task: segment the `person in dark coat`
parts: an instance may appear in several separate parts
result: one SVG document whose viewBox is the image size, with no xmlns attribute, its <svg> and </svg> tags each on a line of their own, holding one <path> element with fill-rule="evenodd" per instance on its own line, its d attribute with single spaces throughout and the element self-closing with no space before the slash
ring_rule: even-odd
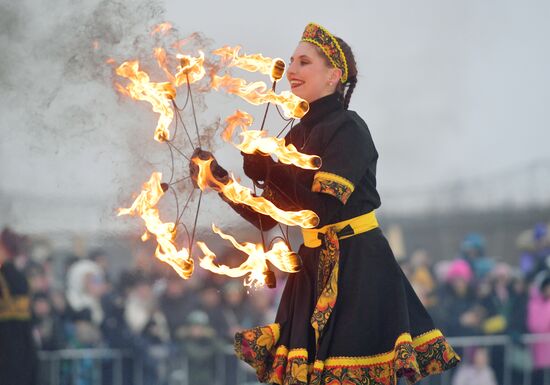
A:
<svg viewBox="0 0 550 385">
<path fill-rule="evenodd" d="M 450 267 L 446 274 L 446 281 L 440 290 L 439 297 L 441 299 L 438 309 L 436 318 L 440 321 L 443 329 L 448 336 L 469 336 L 482 334 L 481 325 L 486 312 L 484 308 L 477 301 L 474 290 L 472 286 L 473 274 L 472 270 L 469 264 L 462 259 L 457 259 L 451 263 Z"/>
<path fill-rule="evenodd" d="M 30 385 L 36 383 L 37 361 L 36 349 L 32 335 L 30 300 L 29 285 L 24 275 L 18 271 L 13 263 L 13 258 L 19 254 L 19 243 L 17 234 L 8 229 L 4 229 L 0 236 L 0 384 L 5 385 Z"/>
</svg>

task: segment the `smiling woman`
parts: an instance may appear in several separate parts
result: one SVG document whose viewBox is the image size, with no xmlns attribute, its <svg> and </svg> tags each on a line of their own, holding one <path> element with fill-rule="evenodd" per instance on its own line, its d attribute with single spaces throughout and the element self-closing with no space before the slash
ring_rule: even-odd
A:
<svg viewBox="0 0 550 385">
<path fill-rule="evenodd" d="M 318 213 L 320 222 L 316 229 L 302 229 L 303 243 L 298 253 L 303 259 L 303 270 L 289 276 L 274 323 L 236 333 L 235 347 L 238 356 L 255 368 L 260 381 L 278 384 L 396 384 L 398 377 L 405 377 L 410 383 L 454 367 L 460 359 L 433 323 L 396 261 L 387 241 L 378 225 L 375 213 L 381 202 L 376 187 L 376 169 L 378 154 L 367 126 L 357 113 L 347 110 L 356 83 L 357 73 L 354 57 L 348 45 L 319 25 L 311 23 L 307 26 L 291 60 L 287 75 L 293 93 L 311 103 L 309 111 L 285 138 L 287 144 L 292 144 L 305 154 L 319 155 L 323 160 L 320 170 L 307 170 L 284 165 L 260 154 L 244 155 L 244 171 L 252 179 L 265 182 L 263 195 L 285 210 L 309 209 Z M 232 207 L 247 220 L 264 230 L 277 225 L 274 220 L 229 202 Z"/>
</svg>

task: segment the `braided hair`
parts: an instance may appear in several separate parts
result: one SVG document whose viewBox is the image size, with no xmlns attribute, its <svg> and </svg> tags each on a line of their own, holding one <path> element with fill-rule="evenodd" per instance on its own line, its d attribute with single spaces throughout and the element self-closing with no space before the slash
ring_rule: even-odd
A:
<svg viewBox="0 0 550 385">
<path fill-rule="evenodd" d="M 345 83 L 337 82 L 336 91 L 339 101 L 343 104 L 344 109 L 348 109 L 350 100 L 357 83 L 357 69 L 354 55 L 349 45 L 340 38 L 335 36 L 335 38 L 340 46 L 345 56 L 348 67 L 348 77 Z M 333 66 L 329 59 L 319 47 L 316 47 L 319 55 L 325 59 L 327 67 L 332 68 Z"/>
<path fill-rule="evenodd" d="M 343 105 L 346 110 L 348 109 L 351 97 L 357 83 L 357 70 L 356 63 L 353 52 L 348 44 L 339 37 L 335 37 L 343 52 L 345 56 L 347 62 L 348 68 L 348 80 L 344 83 L 339 83 L 335 91 L 339 94 L 339 99 Z"/>
</svg>

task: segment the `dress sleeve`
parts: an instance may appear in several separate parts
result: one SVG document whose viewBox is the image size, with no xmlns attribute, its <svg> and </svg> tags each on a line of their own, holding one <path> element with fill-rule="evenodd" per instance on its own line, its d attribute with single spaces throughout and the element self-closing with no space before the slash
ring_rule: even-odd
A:
<svg viewBox="0 0 550 385">
<path fill-rule="evenodd" d="M 266 215 L 258 213 L 248 206 L 241 204 L 237 204 L 231 201 L 221 194 L 219 194 L 222 199 L 237 213 L 245 220 L 253 225 L 260 230 L 267 231 L 273 228 L 278 222 Z"/>
<path fill-rule="evenodd" d="M 335 131 L 332 137 L 328 142 L 326 149 L 322 155 L 322 167 L 315 173 L 311 189 L 312 191 L 327 194 L 337 198 L 341 203 L 345 204 L 366 172 L 369 165 L 369 160 L 375 150 L 368 130 L 351 119 Z"/>
</svg>

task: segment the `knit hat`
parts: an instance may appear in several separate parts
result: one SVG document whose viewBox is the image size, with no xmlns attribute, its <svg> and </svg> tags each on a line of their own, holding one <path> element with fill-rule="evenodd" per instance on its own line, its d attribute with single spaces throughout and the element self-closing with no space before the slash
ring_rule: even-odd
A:
<svg viewBox="0 0 550 385">
<path fill-rule="evenodd" d="M 469 283 L 472 280 L 473 276 L 472 270 L 469 264 L 465 260 L 461 259 L 456 259 L 458 260 L 453 261 L 446 275 L 446 279 L 448 282 L 458 278 L 462 279 Z"/>
</svg>

